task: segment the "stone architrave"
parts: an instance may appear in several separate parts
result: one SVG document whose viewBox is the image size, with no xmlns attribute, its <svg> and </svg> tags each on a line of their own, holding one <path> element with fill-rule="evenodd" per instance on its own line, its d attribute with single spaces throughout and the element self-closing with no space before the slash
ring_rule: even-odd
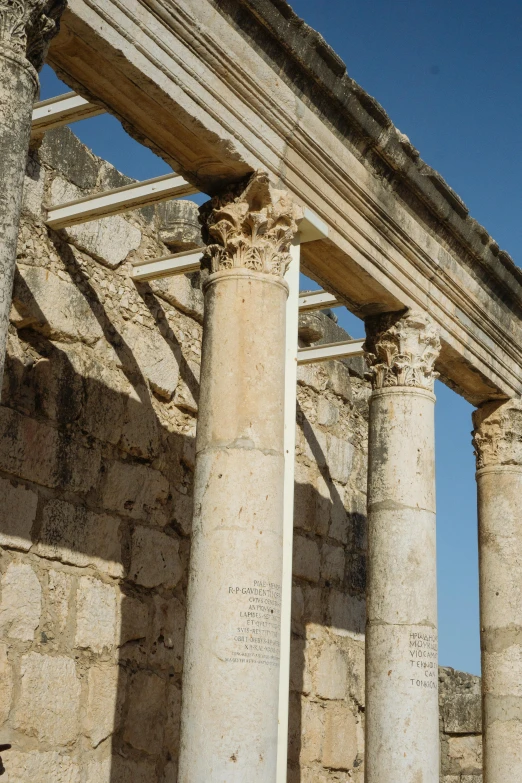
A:
<svg viewBox="0 0 522 783">
<path fill-rule="evenodd" d="M 482 664 L 484 783 L 500 783 L 522 780 L 522 399 L 486 403 L 473 413 L 474 444 L 477 461 L 480 585 L 480 615 Z"/>
<path fill-rule="evenodd" d="M 279 650 L 282 561 L 284 452 L 283 447 L 283 419 L 285 356 L 285 308 L 288 289 L 283 277 L 290 259 L 289 248 L 296 231 L 295 209 L 285 192 L 272 189 L 265 173 L 256 173 L 245 183 L 216 198 L 201 208 L 210 274 L 204 284 L 205 306 L 198 427 L 197 431 L 193 529 L 188 594 L 188 610 L 184 661 L 181 742 L 179 769 L 179 783 L 264 783 L 275 780 L 278 725 Z"/>
<path fill-rule="evenodd" d="M 366 648 L 366 726 L 365 783 L 439 783 L 439 763 L 437 613 L 435 499 L 434 409 L 434 364 L 440 349 L 438 331 L 427 314 L 409 311 L 405 314 L 386 314 L 367 319 L 365 349 L 371 372 L 373 390 L 370 400 L 368 498 L 368 570 Z"/>
<path fill-rule="evenodd" d="M 31 130 L 33 104 L 39 89 L 38 72 L 43 64 L 51 38 L 58 32 L 59 19 L 67 0 L 0 0 L 0 179 L 2 186 L 0 197 L 0 389 L 2 380 L 16 257 L 16 249 L 23 193 L 23 183 Z"/>
</svg>

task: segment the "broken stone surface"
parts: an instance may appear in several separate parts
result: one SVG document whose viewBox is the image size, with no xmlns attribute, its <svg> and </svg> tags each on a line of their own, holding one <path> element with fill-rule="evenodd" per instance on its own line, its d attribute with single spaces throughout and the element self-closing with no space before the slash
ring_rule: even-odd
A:
<svg viewBox="0 0 522 783">
<path fill-rule="evenodd" d="M 20 265 L 12 300 L 21 316 L 14 316 L 14 323 L 20 327 L 28 325 L 53 340 L 78 341 L 93 345 L 103 336 L 103 330 L 87 299 L 74 283 L 60 278 L 48 269 Z"/>
<path fill-rule="evenodd" d="M 135 519 L 142 519 L 153 523 L 158 515 L 154 513 L 160 511 L 167 501 L 169 490 L 169 484 L 166 478 L 158 471 L 153 470 L 145 465 L 114 462 L 108 468 L 102 493 L 102 501 L 105 507 Z"/>
<path fill-rule="evenodd" d="M 137 525 L 133 533 L 132 540 L 131 563 L 129 574 L 129 578 L 142 586 L 150 588 L 162 585 L 166 587 L 175 587 L 181 578 L 183 571 L 183 567 L 179 555 L 179 541 L 157 530 Z"/>
<path fill-rule="evenodd" d="M 125 696 L 125 672 L 121 667 L 113 666 L 94 667 L 89 670 L 88 677 L 88 691 L 86 709 L 83 727 L 85 733 L 90 739 L 91 744 L 95 748 L 119 728 Z"/>
<path fill-rule="evenodd" d="M 55 746 L 64 746 L 75 741 L 79 731 L 79 713 L 81 685 L 74 660 L 64 656 L 51 657 L 32 652 L 21 658 L 21 690 L 14 717 L 14 728 L 45 743 L 49 743 Z"/>
<path fill-rule="evenodd" d="M 1 579 L 0 622 L 0 631 L 8 637 L 22 641 L 32 641 L 40 621 L 42 604 L 42 589 L 37 576 L 29 564 L 12 562 L 8 566 Z"/>
<path fill-rule="evenodd" d="M 31 530 L 35 519 L 38 500 L 37 494 L 26 487 L 4 479 L 0 479 L 0 507 L 2 511 L 2 520 L 0 524 L 0 546 L 26 551 L 30 549 L 32 543 L 31 538 Z"/>
<path fill-rule="evenodd" d="M 166 399 L 170 399 L 174 393 L 178 384 L 180 348 L 167 341 L 159 332 L 141 329 L 130 323 L 123 329 L 122 338 L 133 354 L 143 375 L 149 382 L 153 390 L 160 396 Z"/>
<path fill-rule="evenodd" d="M 187 199 L 175 199 L 158 204 L 157 209 L 159 228 L 159 235 L 162 242 L 174 253 L 199 247 L 204 245 L 201 233 L 201 224 L 199 218 L 199 208 L 197 204 Z"/>
</svg>

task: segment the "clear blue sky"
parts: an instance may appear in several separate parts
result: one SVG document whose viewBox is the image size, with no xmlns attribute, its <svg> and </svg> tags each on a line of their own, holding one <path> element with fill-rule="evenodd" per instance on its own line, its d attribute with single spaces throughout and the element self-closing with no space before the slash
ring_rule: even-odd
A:
<svg viewBox="0 0 522 783">
<path fill-rule="evenodd" d="M 292 0 L 295 11 L 323 35 L 347 64 L 349 74 L 382 104 L 395 124 L 411 139 L 425 161 L 438 170 L 466 202 L 472 214 L 519 264 L 522 259 L 522 3 L 518 0 L 399 0 L 367 0 L 357 3 L 344 0 Z M 474 465 L 471 443 L 471 406 L 438 382 L 436 414 L 440 663 L 480 674 L 476 509 Z M 75 124 L 74 129 L 85 143 L 124 172 L 139 179 L 167 173 L 170 167 L 128 138 L 114 119 L 105 116 Z M 47 67 L 42 74 L 42 99 L 65 90 Z M 339 311 L 340 323 L 356 337 L 364 336 L 361 322 L 343 310 Z"/>
</svg>

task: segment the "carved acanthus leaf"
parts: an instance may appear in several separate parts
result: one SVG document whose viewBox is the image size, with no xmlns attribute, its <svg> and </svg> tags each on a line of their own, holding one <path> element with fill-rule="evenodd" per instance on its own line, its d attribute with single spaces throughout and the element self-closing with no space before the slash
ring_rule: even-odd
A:
<svg viewBox="0 0 522 783">
<path fill-rule="evenodd" d="M 409 311 L 405 314 L 393 313 L 371 317 L 366 320 L 366 329 L 367 335 L 364 347 L 370 370 L 370 376 L 374 389 L 397 386 L 414 387 L 433 391 L 434 382 L 439 375 L 433 369 L 440 350 L 439 331 L 429 316 L 421 312 Z"/>
<path fill-rule="evenodd" d="M 0 0 L 0 40 L 1 44 L 13 50 L 18 54 L 26 57 L 29 62 L 39 71 L 42 67 L 50 41 L 59 30 L 59 20 L 68 0 Z"/>
<path fill-rule="evenodd" d="M 511 465 L 522 466 L 522 399 L 512 399 L 507 401 L 494 401 L 484 404 L 473 413 L 473 422 L 474 426 L 473 441 L 477 465 L 477 469 L 500 465 Z"/>
<path fill-rule="evenodd" d="M 206 256 L 210 259 L 212 272 L 241 268 L 283 277 L 290 260 L 289 247 L 297 230 L 296 209 L 287 192 L 272 188 L 266 173 L 257 171 L 248 180 L 220 195 L 214 197 L 201 208 L 201 217 L 204 239 L 207 243 Z"/>
</svg>

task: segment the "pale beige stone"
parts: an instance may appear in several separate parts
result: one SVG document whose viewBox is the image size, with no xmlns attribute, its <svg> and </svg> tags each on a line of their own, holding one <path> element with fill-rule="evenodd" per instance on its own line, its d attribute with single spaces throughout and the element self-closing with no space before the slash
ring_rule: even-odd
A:
<svg viewBox="0 0 522 783">
<path fill-rule="evenodd" d="M 359 640 L 364 639 L 365 623 L 366 613 L 365 606 L 365 602 L 362 597 L 345 594 L 332 589 L 328 601 L 331 629 L 334 633 L 341 636 L 346 636 Z"/>
<path fill-rule="evenodd" d="M 74 660 L 63 656 L 50 657 L 36 653 L 29 653 L 21 658 L 21 689 L 19 699 L 15 709 L 13 724 L 16 729 L 29 736 L 55 746 L 64 746 L 76 740 L 79 732 L 80 684 Z"/>
<path fill-rule="evenodd" d="M 197 413 L 198 407 L 200 372 L 200 364 L 190 360 L 182 362 L 182 369 L 174 398 L 174 404 L 193 413 Z"/>
<path fill-rule="evenodd" d="M 85 735 L 90 738 L 91 744 L 94 748 L 118 730 L 120 724 L 125 695 L 125 682 L 126 678 L 125 671 L 120 667 L 114 666 L 94 667 L 90 668 L 87 676 L 88 690 L 83 727 Z"/>
<path fill-rule="evenodd" d="M 85 296 L 72 281 L 64 280 L 45 268 L 19 266 L 20 274 L 25 284 L 15 288 L 13 300 L 24 319 L 22 325 L 29 323 L 34 328 L 52 339 L 68 341 L 77 340 L 92 345 L 103 336 L 102 328 Z"/>
<path fill-rule="evenodd" d="M 32 641 L 40 621 L 42 605 L 42 590 L 39 580 L 32 568 L 27 564 L 13 562 L 9 564 L 1 580 L 0 623 L 0 628 L 5 635 L 23 641 Z"/>
<path fill-rule="evenodd" d="M 25 753 L 15 750 L 10 750 L 8 756 L 3 757 L 8 774 L 7 783 L 80 783 L 81 779 L 80 767 L 77 761 L 69 756 L 53 751 L 42 752 L 32 751 Z"/>
<path fill-rule="evenodd" d="M 124 730 L 124 740 L 135 748 L 144 752 L 149 755 L 155 755 L 161 752 L 165 730 L 165 714 L 166 710 L 168 681 L 150 672 L 138 672 L 129 679 L 128 692 L 128 707 Z"/>
<path fill-rule="evenodd" d="M 122 338 L 132 353 L 143 375 L 149 382 L 153 390 L 162 398 L 171 399 L 177 387 L 179 377 L 180 347 L 169 342 L 157 331 L 140 328 L 129 322 L 122 333 Z"/>
<path fill-rule="evenodd" d="M 354 453 L 354 446 L 348 440 L 339 438 L 329 433 L 326 438 L 326 450 L 328 470 L 332 480 L 337 481 L 341 484 L 346 484 L 350 477 L 352 469 Z"/>
<path fill-rule="evenodd" d="M 172 667 L 174 671 L 181 672 L 183 668 L 184 636 L 186 619 L 185 614 L 185 608 L 176 597 L 164 599 L 159 596 L 154 596 L 154 613 L 150 661 L 155 666 L 165 666 Z"/>
<path fill-rule="evenodd" d="M 321 576 L 327 580 L 331 580 L 342 581 L 344 577 L 345 559 L 344 549 L 341 547 L 336 547 L 326 544 L 322 548 L 322 554 Z"/>
<path fill-rule="evenodd" d="M 51 622 L 57 635 L 61 634 L 65 629 L 67 623 L 69 610 L 69 602 L 72 586 L 72 578 L 69 574 L 51 569 L 49 572 L 47 608 L 49 613 Z"/>
<path fill-rule="evenodd" d="M 129 578 L 145 587 L 156 587 L 160 585 L 167 587 L 175 587 L 181 578 L 183 571 L 183 567 L 179 555 L 179 541 L 159 531 L 137 525 L 133 533 L 132 542 L 131 564 Z"/>
<path fill-rule="evenodd" d="M 316 663 L 314 675 L 314 683 L 316 695 L 325 700 L 341 700 L 346 698 L 347 686 L 348 670 L 346 658 L 342 651 L 330 644 L 327 643 L 321 646 Z"/>
<path fill-rule="evenodd" d="M 328 427 L 336 424 L 339 419 L 339 408 L 330 401 L 322 397 L 318 399 L 317 412 L 317 420 L 318 424 Z"/>
<path fill-rule="evenodd" d="M 0 478 L 0 507 L 1 511 L 0 534 L 0 546 L 26 551 L 31 548 L 31 530 L 36 514 L 38 499 L 37 494 L 31 490 L 5 479 Z"/>
<path fill-rule="evenodd" d="M 462 736 L 454 737 L 450 736 L 448 739 L 448 756 L 450 760 L 458 763 L 460 771 L 464 774 L 482 774 L 482 738 L 479 736 Z"/>
<path fill-rule="evenodd" d="M 320 554 L 318 546 L 316 542 L 312 540 L 296 534 L 294 537 L 293 562 L 292 566 L 294 576 L 304 579 L 311 582 L 318 582 L 320 575 Z"/>
<path fill-rule="evenodd" d="M 357 739 L 356 720 L 348 705 L 326 705 L 324 721 L 324 740 L 322 758 L 323 765 L 327 768 L 349 770 L 353 768 L 357 755 Z"/>
<path fill-rule="evenodd" d="M 113 783 L 113 769 L 112 760 L 110 757 L 102 760 L 93 760 L 88 763 L 87 768 L 87 778 L 86 776 L 87 783 Z"/>
<path fill-rule="evenodd" d="M 158 296 L 166 301 L 170 304 L 180 309 L 200 321 L 203 321 L 203 294 L 198 284 L 197 286 L 194 273 L 186 275 L 177 275 L 170 277 L 157 280 L 151 281 L 151 288 Z"/>
<path fill-rule="evenodd" d="M 49 559 L 56 559 L 69 564 L 82 567 L 92 566 L 101 572 L 115 577 L 123 576 L 123 566 L 121 560 L 121 545 L 119 535 L 119 519 L 106 515 L 96 514 L 81 506 L 76 506 L 60 500 L 51 500 L 44 508 L 40 539 L 35 549 L 36 554 Z"/>
<path fill-rule="evenodd" d="M 302 698 L 301 701 L 301 743 L 300 760 L 301 764 L 308 764 L 321 761 L 325 728 L 325 712 L 323 706 L 315 702 Z"/>
<path fill-rule="evenodd" d="M 77 647 L 90 649 L 94 652 L 101 653 L 104 649 L 111 650 L 115 645 L 119 636 L 118 630 L 119 624 L 119 610 L 116 589 L 110 585 L 105 584 L 99 580 L 91 577 L 81 577 L 78 581 L 76 616 L 76 624 L 75 643 Z"/>
<path fill-rule="evenodd" d="M 8 646 L 4 643 L 0 643 L 0 727 L 4 724 L 9 715 L 11 707 L 14 683 L 12 667 L 8 660 L 7 654 L 8 650 Z"/>
<path fill-rule="evenodd" d="M 156 513 L 161 511 L 167 499 L 169 491 L 169 484 L 166 478 L 158 471 L 144 465 L 113 462 L 108 468 L 102 493 L 102 502 L 105 508 L 111 509 L 135 519 L 142 519 L 152 522 L 162 519 Z"/>
</svg>

